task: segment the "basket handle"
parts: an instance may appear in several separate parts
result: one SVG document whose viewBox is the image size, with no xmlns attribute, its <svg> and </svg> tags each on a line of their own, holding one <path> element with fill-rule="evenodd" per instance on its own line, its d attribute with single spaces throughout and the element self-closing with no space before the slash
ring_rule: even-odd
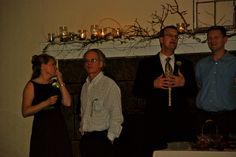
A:
<svg viewBox="0 0 236 157">
<path fill-rule="evenodd" d="M 99 26 L 105 21 L 111 21 L 115 23 L 118 27 L 119 28 L 121 29 L 122 28 L 120 23 L 116 20 L 112 18 L 104 18 L 99 21 Z"/>
<path fill-rule="evenodd" d="M 214 124 L 215 128 L 215 134 L 218 135 L 218 128 L 215 121 L 211 119 L 207 119 L 209 120 L 206 120 L 202 127 L 202 137 L 204 134 L 204 130 L 207 125 L 207 124 L 211 123 Z"/>
</svg>

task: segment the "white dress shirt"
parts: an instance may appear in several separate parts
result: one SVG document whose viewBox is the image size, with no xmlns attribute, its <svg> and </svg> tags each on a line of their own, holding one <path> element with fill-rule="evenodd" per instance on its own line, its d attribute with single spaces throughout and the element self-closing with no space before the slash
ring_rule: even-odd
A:
<svg viewBox="0 0 236 157">
<path fill-rule="evenodd" d="M 101 71 L 90 83 L 88 77 L 82 88 L 81 95 L 81 119 L 80 130 L 82 134 L 85 132 L 99 131 L 108 130 L 108 137 L 112 142 L 116 138 L 118 138 L 121 132 L 122 128 L 121 124 L 123 123 L 122 107 L 121 102 L 121 94 L 120 89 L 116 83 L 111 79 L 103 74 Z"/>
</svg>

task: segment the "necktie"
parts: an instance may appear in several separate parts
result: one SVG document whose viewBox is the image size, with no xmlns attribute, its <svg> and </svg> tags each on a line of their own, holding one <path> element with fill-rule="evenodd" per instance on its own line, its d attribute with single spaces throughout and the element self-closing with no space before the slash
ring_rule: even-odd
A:
<svg viewBox="0 0 236 157">
<path fill-rule="evenodd" d="M 170 63 L 171 58 L 169 57 L 167 57 L 166 60 L 165 69 L 165 73 L 166 77 L 170 77 L 172 75 L 173 71 L 173 70 Z"/>
<path fill-rule="evenodd" d="M 169 57 L 166 58 L 165 71 L 165 75 L 167 78 L 171 76 L 173 72 L 173 70 L 170 63 L 171 58 Z M 171 88 L 168 88 L 168 106 L 171 106 Z"/>
</svg>

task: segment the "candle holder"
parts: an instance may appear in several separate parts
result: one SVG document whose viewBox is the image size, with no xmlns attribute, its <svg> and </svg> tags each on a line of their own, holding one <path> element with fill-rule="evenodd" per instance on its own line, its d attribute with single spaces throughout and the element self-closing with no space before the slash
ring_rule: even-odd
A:
<svg viewBox="0 0 236 157">
<path fill-rule="evenodd" d="M 90 29 L 91 35 L 91 39 L 98 39 L 99 37 L 99 26 L 97 25 L 91 25 Z"/>
<path fill-rule="evenodd" d="M 59 28 L 59 32 L 60 40 L 61 42 L 65 42 L 68 41 L 69 38 L 68 37 L 69 33 L 68 35 L 68 30 L 67 26 L 60 26 Z"/>
<path fill-rule="evenodd" d="M 121 38 L 122 34 L 121 29 L 119 28 L 115 28 L 112 30 L 112 34 L 113 38 Z"/>
<path fill-rule="evenodd" d="M 74 32 L 69 32 L 68 39 L 68 40 L 73 41 L 74 41 L 75 37 L 76 36 Z"/>
<path fill-rule="evenodd" d="M 78 36 L 79 40 L 85 40 L 87 36 L 87 31 L 83 29 L 79 30 L 78 31 Z"/>
</svg>

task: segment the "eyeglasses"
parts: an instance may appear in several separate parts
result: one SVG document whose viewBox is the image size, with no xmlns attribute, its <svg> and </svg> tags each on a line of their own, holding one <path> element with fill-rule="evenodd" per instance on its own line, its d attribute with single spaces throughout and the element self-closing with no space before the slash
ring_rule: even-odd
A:
<svg viewBox="0 0 236 157">
<path fill-rule="evenodd" d="M 82 60 L 86 63 L 89 63 L 87 62 L 91 63 L 95 63 L 99 61 L 99 59 L 93 58 L 91 59 L 86 59 Z"/>
</svg>

